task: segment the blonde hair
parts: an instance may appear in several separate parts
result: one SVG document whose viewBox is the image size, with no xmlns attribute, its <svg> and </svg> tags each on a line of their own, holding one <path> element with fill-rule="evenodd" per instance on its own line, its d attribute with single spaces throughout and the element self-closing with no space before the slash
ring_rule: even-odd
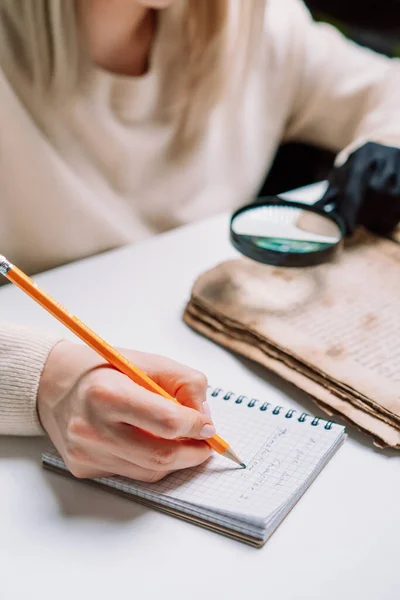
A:
<svg viewBox="0 0 400 600">
<path fill-rule="evenodd" d="M 260 37 L 266 0 L 178 0 L 175 4 L 166 10 L 172 14 L 177 28 L 176 40 L 168 44 L 169 56 L 165 57 L 167 66 L 164 76 L 163 100 L 160 104 L 170 116 L 174 112 L 176 119 L 176 133 L 173 145 L 174 152 L 188 148 L 199 140 L 209 115 L 223 93 L 227 92 L 227 71 L 233 82 L 232 71 L 236 73 L 237 91 L 243 87 L 243 78 L 251 69 L 252 49 L 256 51 L 256 39 Z M 62 98 L 79 84 L 87 63 L 77 27 L 74 0 L 0 0 L 0 37 L 2 41 L 0 48 L 0 64 L 12 79 L 12 69 L 19 68 L 36 92 Z"/>
</svg>

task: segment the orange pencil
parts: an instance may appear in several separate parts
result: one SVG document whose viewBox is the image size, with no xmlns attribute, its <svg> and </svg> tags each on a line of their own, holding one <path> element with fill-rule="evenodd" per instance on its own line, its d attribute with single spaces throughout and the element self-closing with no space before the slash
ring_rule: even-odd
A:
<svg viewBox="0 0 400 600">
<path fill-rule="evenodd" d="M 105 341 L 48 294 L 41 289 L 35 282 L 19 269 L 8 261 L 4 256 L 0 255 L 0 273 L 12 282 L 39 304 L 101 356 L 118 370 L 128 376 L 131 380 L 145 388 L 179 404 L 177 400 L 164 390 L 143 372 L 129 361 L 113 347 Z M 228 443 L 216 434 L 205 440 L 213 450 L 243 467 L 246 466 L 230 447 Z"/>
</svg>

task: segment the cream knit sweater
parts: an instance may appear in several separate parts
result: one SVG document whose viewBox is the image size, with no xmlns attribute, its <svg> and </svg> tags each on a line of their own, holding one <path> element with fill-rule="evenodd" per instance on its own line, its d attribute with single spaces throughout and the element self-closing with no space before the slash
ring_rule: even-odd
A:
<svg viewBox="0 0 400 600">
<path fill-rule="evenodd" d="M 225 97 L 212 118 L 200 147 L 178 165 L 168 162 L 165 150 L 172 133 L 172 125 L 157 122 L 153 116 L 162 64 L 162 44 L 168 41 L 159 38 L 151 72 L 137 79 L 111 75 L 94 69 L 80 95 L 58 107 L 37 104 L 28 89 L 13 83 L 0 71 L 0 252 L 31 274 L 102 251 L 141 240 L 158 232 L 224 211 L 229 211 L 250 200 L 259 187 L 281 140 L 296 139 L 320 144 L 338 153 L 338 161 L 344 160 L 350 150 L 368 140 L 400 146 L 400 64 L 348 43 L 334 28 L 313 23 L 301 0 L 268 0 L 264 43 L 239 110 Z M 3 323 L 0 327 L 0 434 L 34 435 L 43 433 L 36 412 L 36 395 L 43 364 L 57 338 Z"/>
</svg>

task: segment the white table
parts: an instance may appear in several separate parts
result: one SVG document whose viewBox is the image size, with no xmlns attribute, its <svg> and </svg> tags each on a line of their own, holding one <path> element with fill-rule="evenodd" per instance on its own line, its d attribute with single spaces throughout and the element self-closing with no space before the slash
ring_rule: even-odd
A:
<svg viewBox="0 0 400 600">
<path fill-rule="evenodd" d="M 224 599 L 314 600 L 398 600 L 400 596 L 400 459 L 397 453 L 374 450 L 368 438 L 349 429 L 349 439 L 262 549 L 255 549 L 79 482 L 42 470 L 39 454 L 48 446 L 45 439 L 0 438 L 0 599 L 5 600 L 27 599 L 138 598 L 202 599 L 215 594 Z M 180 318 L 195 277 L 219 261 L 236 255 L 228 240 L 228 215 L 224 215 L 166 234 L 142 244 L 109 253 L 43 274 L 36 280 L 113 344 L 164 354 L 203 370 L 214 384 L 236 389 L 321 414 L 309 398 L 191 331 Z M 8 286 L 0 291 L 0 309 L 17 321 L 65 330 L 17 288 Z M 303 191 L 303 199 L 310 201 L 322 190 L 318 188 Z"/>
</svg>

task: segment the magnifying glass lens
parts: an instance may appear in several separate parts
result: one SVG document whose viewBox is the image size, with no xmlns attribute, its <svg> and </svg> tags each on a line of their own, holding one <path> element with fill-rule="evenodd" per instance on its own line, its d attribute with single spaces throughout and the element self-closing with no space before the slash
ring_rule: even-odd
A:
<svg viewBox="0 0 400 600">
<path fill-rule="evenodd" d="M 315 264 L 330 259 L 331 255 L 343 238 L 343 232 L 339 222 L 331 215 L 303 205 L 281 201 L 281 203 L 272 203 L 254 204 L 237 211 L 231 221 L 231 238 L 234 244 L 241 252 L 254 259 L 262 262 L 292 266 L 304 266 L 308 264 Z"/>
<path fill-rule="evenodd" d="M 291 239 L 291 240 L 279 238 L 254 237 L 248 236 L 248 240 L 260 248 L 272 250 L 279 252 L 305 253 L 319 251 L 323 248 L 329 247 L 329 244 L 321 242 L 303 241 L 295 240 Z"/>
</svg>

